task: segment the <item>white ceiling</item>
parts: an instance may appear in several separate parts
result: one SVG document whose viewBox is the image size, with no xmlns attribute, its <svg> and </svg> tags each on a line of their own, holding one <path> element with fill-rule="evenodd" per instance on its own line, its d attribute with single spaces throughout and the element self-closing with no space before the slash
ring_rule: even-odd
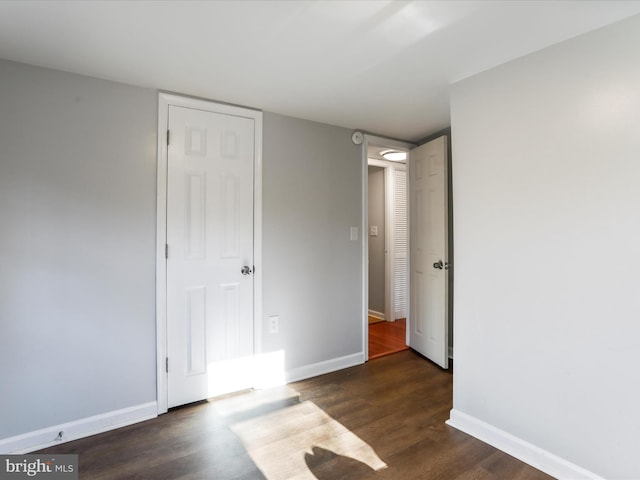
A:
<svg viewBox="0 0 640 480">
<path fill-rule="evenodd" d="M 0 1 L 0 58 L 23 62 L 143 86 L 208 98 L 403 139 L 416 141 L 449 125 L 449 84 L 458 80 L 561 41 L 639 13 L 640 1 L 365 1 L 127 1 L 46 1 Z"/>
</svg>

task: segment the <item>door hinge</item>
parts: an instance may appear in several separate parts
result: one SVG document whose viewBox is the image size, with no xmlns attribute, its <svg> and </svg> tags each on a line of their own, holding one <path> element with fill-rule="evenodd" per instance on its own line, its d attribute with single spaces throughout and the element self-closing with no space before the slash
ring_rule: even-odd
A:
<svg viewBox="0 0 640 480">
<path fill-rule="evenodd" d="M 167 145 L 171 144 L 170 143 L 170 130 L 167 130 Z"/>
<path fill-rule="evenodd" d="M 168 244 L 165 244 L 165 259 L 168 259 Z"/>
<path fill-rule="evenodd" d="M 169 361 L 167 356 L 166 359 L 166 366 L 165 364 L 166 369 L 166 373 L 170 372 L 169 371 Z"/>
</svg>

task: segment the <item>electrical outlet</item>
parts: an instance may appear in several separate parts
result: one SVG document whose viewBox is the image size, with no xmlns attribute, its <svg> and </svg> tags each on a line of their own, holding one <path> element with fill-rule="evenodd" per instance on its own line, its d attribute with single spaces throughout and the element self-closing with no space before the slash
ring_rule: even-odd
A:
<svg viewBox="0 0 640 480">
<path fill-rule="evenodd" d="M 279 333 L 279 316 L 270 316 L 268 317 L 269 323 L 269 333 L 271 334 L 275 334 Z"/>
</svg>

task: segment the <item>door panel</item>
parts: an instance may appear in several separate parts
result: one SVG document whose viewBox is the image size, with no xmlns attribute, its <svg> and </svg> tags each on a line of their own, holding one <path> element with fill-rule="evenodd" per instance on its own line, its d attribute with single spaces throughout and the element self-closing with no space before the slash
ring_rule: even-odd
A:
<svg viewBox="0 0 640 480">
<path fill-rule="evenodd" d="M 240 273 L 245 264 L 253 269 L 253 195 L 254 123 L 253 119 L 174 106 L 169 106 L 170 143 L 168 149 L 167 212 L 167 347 L 169 362 L 168 385 L 168 403 L 171 407 L 246 388 L 251 386 L 251 360 L 253 353 L 253 276 Z"/>
<path fill-rule="evenodd" d="M 411 347 L 444 368 L 448 368 L 448 282 L 447 175 L 447 136 L 442 136 L 411 151 L 409 162 L 410 169 L 409 180 L 410 202 L 410 299 L 409 338 Z"/>
</svg>

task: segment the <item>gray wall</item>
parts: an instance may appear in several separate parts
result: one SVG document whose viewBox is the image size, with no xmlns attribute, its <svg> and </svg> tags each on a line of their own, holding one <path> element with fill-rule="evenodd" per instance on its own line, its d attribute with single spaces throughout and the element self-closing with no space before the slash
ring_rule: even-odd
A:
<svg viewBox="0 0 640 480">
<path fill-rule="evenodd" d="M 0 439 L 156 400 L 155 339 L 155 237 L 157 92 L 56 71 L 0 61 L 0 160 L 0 410 Z M 263 139 L 263 271 L 264 351 L 285 351 L 286 368 L 290 370 L 362 352 L 362 171 L 360 147 L 353 145 L 347 129 L 265 113 Z M 280 334 L 268 334 L 266 317 L 280 314 Z M 350 241 L 350 226 L 358 226 L 359 240 Z"/>
<path fill-rule="evenodd" d="M 289 370 L 331 359 L 362 352 L 362 243 L 361 238 L 362 180 L 361 147 L 353 145 L 350 139 L 350 130 L 273 114 L 264 113 L 263 166 L 263 297 L 264 333 L 263 344 L 265 351 L 285 350 L 285 368 Z M 269 315 L 280 315 L 280 334 L 269 334 L 266 320 Z M 359 241 L 350 241 L 350 226 L 358 226 Z"/>
<path fill-rule="evenodd" d="M 453 190 L 455 213 L 455 343 L 454 408 L 607 479 L 640 479 L 638 452 L 640 389 L 640 248 L 640 70 L 639 66 L 640 16 L 635 17 L 549 48 L 458 83 L 452 87 Z"/>
<path fill-rule="evenodd" d="M 368 237 L 369 281 L 369 309 L 381 313 L 385 313 L 385 191 L 384 168 L 375 166 L 368 166 L 368 226 L 378 226 L 378 236 L 370 236 L 367 228 Z"/>
<path fill-rule="evenodd" d="M 155 400 L 155 233 L 157 94 L 153 91 L 0 60 L 0 226 L 0 438 Z"/>
</svg>

